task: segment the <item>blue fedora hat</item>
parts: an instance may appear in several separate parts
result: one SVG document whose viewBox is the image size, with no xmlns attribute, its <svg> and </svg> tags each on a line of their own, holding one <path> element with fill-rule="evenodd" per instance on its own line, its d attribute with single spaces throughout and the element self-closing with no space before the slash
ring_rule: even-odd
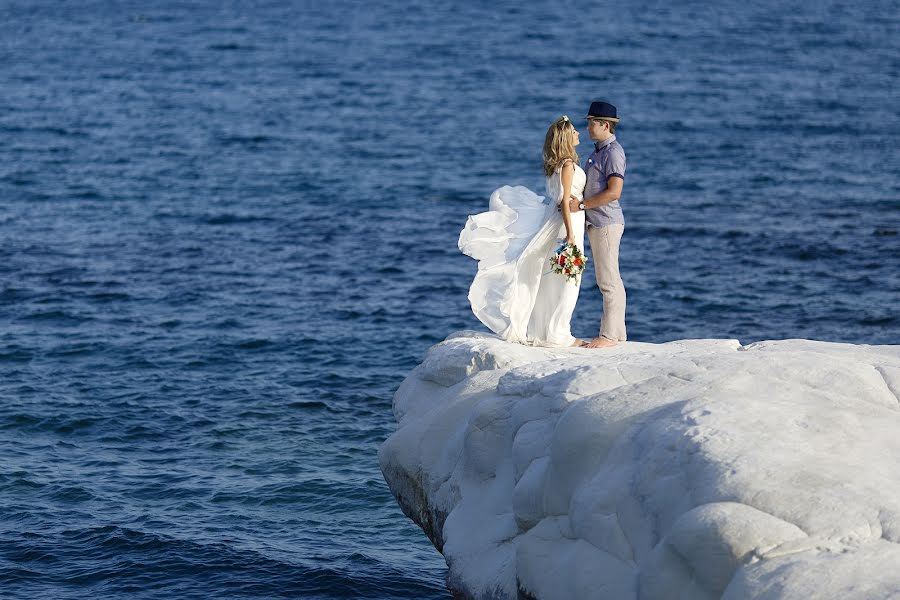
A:
<svg viewBox="0 0 900 600">
<path fill-rule="evenodd" d="M 617 111 L 615 106 L 605 101 L 595 101 L 591 103 L 587 116 L 586 114 L 586 119 L 597 119 L 618 122 Z"/>
</svg>

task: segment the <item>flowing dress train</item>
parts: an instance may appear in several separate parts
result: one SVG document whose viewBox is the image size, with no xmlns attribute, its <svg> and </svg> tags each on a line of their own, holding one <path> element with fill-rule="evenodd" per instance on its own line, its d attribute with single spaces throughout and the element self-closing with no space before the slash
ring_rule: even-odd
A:
<svg viewBox="0 0 900 600">
<path fill-rule="evenodd" d="M 562 193 L 561 174 L 558 170 L 546 179 L 548 200 L 521 186 L 504 186 L 494 191 L 490 198 L 489 211 L 469 217 L 459 237 L 459 250 L 478 261 L 478 271 L 468 293 L 473 312 L 482 323 L 508 341 L 544 346 L 571 346 L 576 340 L 571 334 L 570 323 L 580 288 L 580 279 L 569 281 L 562 275 L 553 273 L 550 267 L 550 257 L 565 240 L 566 234 L 562 215 L 558 208 Z M 572 227 L 577 246 L 584 252 L 585 212 L 571 213 Z M 583 170 L 576 164 L 571 193 L 581 200 L 586 178 Z"/>
</svg>

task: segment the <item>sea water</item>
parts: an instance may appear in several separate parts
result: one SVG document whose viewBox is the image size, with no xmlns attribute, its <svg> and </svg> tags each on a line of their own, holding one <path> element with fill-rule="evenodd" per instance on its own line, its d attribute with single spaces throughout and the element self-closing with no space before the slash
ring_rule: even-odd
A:
<svg viewBox="0 0 900 600">
<path fill-rule="evenodd" d="M 627 221 L 620 263 L 628 294 L 629 339 L 652 342 L 684 338 L 805 338 L 866 344 L 900 344 L 900 127 L 896 99 L 900 59 L 897 2 L 483 3 L 231 2 L 1 2 L 0 22 L 0 596 L 7 598 L 221 598 L 225 597 L 446 598 L 444 561 L 395 503 L 377 468 L 377 447 L 393 429 L 392 393 L 429 347 L 457 329 L 481 329 L 465 299 L 476 264 L 455 249 L 466 216 L 485 210 L 491 190 L 508 183 L 543 191 L 540 151 L 546 127 L 564 113 L 582 129 L 581 159 L 591 153 L 582 119 L 592 99 L 616 103 L 621 119 L 617 135 L 629 158 L 622 203 Z M 585 338 L 595 334 L 602 306 L 592 273 L 585 274 L 573 332 Z"/>
</svg>

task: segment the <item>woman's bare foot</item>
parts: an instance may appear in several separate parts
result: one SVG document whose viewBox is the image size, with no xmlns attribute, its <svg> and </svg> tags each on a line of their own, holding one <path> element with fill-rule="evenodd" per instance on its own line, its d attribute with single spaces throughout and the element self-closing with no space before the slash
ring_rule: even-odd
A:
<svg viewBox="0 0 900 600">
<path fill-rule="evenodd" d="M 616 346 L 618 342 L 604 337 L 597 337 L 592 340 L 588 343 L 586 347 L 598 349 L 603 348 L 610 348 Z"/>
</svg>

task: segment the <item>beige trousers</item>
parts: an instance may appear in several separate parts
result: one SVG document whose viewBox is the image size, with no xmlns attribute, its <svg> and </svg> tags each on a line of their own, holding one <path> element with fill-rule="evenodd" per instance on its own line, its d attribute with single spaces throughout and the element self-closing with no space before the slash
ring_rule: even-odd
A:
<svg viewBox="0 0 900 600">
<path fill-rule="evenodd" d="M 627 340 L 625 321 L 626 299 L 626 291 L 619 272 L 619 248 L 625 225 L 613 224 L 602 227 L 588 226 L 587 231 L 592 251 L 597 283 L 603 298 L 603 311 L 599 335 L 610 340 L 623 341 Z"/>
</svg>

